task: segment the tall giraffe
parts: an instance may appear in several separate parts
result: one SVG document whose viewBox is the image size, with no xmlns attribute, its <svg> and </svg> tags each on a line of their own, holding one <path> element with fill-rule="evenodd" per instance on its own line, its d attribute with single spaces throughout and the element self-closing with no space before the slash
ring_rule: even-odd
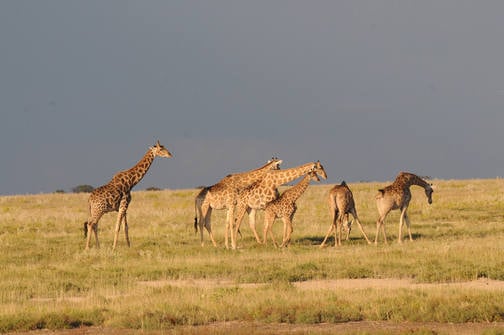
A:
<svg viewBox="0 0 504 335">
<path fill-rule="evenodd" d="M 237 208 L 237 214 L 234 228 L 231 235 L 232 248 L 236 250 L 236 237 L 243 218 L 247 211 L 249 214 L 249 224 L 258 243 L 262 243 L 255 228 L 255 214 L 257 209 L 264 209 L 268 203 L 279 197 L 277 187 L 300 177 L 312 171 L 314 171 L 325 180 L 327 177 L 326 173 L 320 162 L 312 162 L 296 167 L 290 169 L 269 171 L 263 179 L 249 186 L 239 193 Z"/>
<path fill-rule="evenodd" d="M 138 163 L 128 170 L 121 171 L 114 175 L 110 182 L 93 190 L 88 199 L 89 211 L 89 218 L 84 224 L 84 235 L 87 236 L 86 249 L 89 248 L 91 236 L 88 231 L 92 230 L 94 233 L 97 247 L 99 247 L 98 232 L 98 223 L 101 217 L 106 213 L 113 211 L 118 211 L 114 240 L 113 249 L 116 248 L 118 236 L 122 222 L 124 222 L 124 228 L 127 245 L 130 246 L 128 231 L 128 225 L 126 215 L 127 209 L 131 199 L 130 191 L 145 175 L 153 162 L 155 157 L 162 157 L 169 158 L 173 156 L 166 148 L 157 141 L 155 145 L 149 148 L 146 153 Z"/>
<path fill-rule="evenodd" d="M 341 230 L 343 223 L 343 218 L 346 217 L 348 218 L 348 214 L 351 214 L 353 218 L 357 223 L 368 244 L 370 243 L 369 239 L 364 231 L 359 219 L 355 208 L 355 204 L 352 192 L 344 180 L 340 185 L 336 185 L 330 189 L 328 196 L 328 202 L 329 208 L 332 218 L 332 223 L 323 241 L 320 246 L 322 248 L 333 230 L 335 231 L 335 246 L 341 245 Z M 347 223 L 347 240 L 351 227 L 350 223 Z"/>
<path fill-rule="evenodd" d="M 228 175 L 212 186 L 203 188 L 195 198 L 195 211 L 196 213 L 194 226 L 196 231 L 199 225 L 201 244 L 203 247 L 203 226 L 207 229 L 211 240 L 214 246 L 216 245 L 211 228 L 211 214 L 213 209 L 219 210 L 226 209 L 227 211 L 225 227 L 225 245 L 228 249 L 228 235 L 232 225 L 232 221 L 234 217 L 234 208 L 236 204 L 238 194 L 241 190 L 263 178 L 266 173 L 271 170 L 277 170 L 282 162 L 279 158 L 274 157 L 262 166 L 256 169 L 244 172 Z"/>
<path fill-rule="evenodd" d="M 263 243 L 267 244 L 267 233 L 269 232 L 274 245 L 278 246 L 275 240 L 272 230 L 272 226 L 276 218 L 281 218 L 283 221 L 283 240 L 280 247 L 286 247 L 290 242 L 293 229 L 292 222 L 297 209 L 296 201 L 303 195 L 309 185 L 310 181 L 321 181 L 315 171 L 311 171 L 303 177 L 296 185 L 286 190 L 276 199 L 266 204 L 264 218 Z"/>
<path fill-rule="evenodd" d="M 375 239 L 375 243 L 377 245 L 380 228 L 382 228 L 383 235 L 385 243 L 387 242 L 384 223 L 386 215 L 392 210 L 399 209 L 401 212 L 399 226 L 399 231 L 398 242 L 402 244 L 402 227 L 405 220 L 407 227 L 410 241 L 413 241 L 410 228 L 410 222 L 407 211 L 411 197 L 410 186 L 415 185 L 423 187 L 429 204 L 432 204 L 432 194 L 433 192 L 432 185 L 416 175 L 408 172 L 400 172 L 392 184 L 380 190 L 376 197 L 376 201 L 379 214 L 379 218 L 377 221 L 377 227 Z"/>
</svg>

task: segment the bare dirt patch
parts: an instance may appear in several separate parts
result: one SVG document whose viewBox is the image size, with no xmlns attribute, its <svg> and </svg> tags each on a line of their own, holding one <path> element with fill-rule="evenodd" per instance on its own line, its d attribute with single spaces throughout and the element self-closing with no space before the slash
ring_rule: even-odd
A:
<svg viewBox="0 0 504 335">
<path fill-rule="evenodd" d="M 363 279 L 348 279 L 326 280 L 311 280 L 292 283 L 295 287 L 305 290 L 312 290 L 365 289 L 369 288 L 384 289 L 396 289 L 400 288 L 411 289 L 450 288 L 459 288 L 489 290 L 504 290 L 504 281 L 500 281 L 483 278 L 474 281 L 447 283 L 416 283 L 410 279 L 382 279 L 367 278 Z M 171 286 L 176 287 L 196 287 L 205 288 L 228 287 L 255 288 L 267 284 L 255 283 L 237 283 L 230 280 L 208 279 L 182 279 L 179 280 L 139 281 L 139 285 L 155 287 Z"/>
<path fill-rule="evenodd" d="M 400 288 L 411 289 L 448 288 L 462 288 L 488 290 L 504 290 L 504 281 L 499 281 L 482 278 L 475 281 L 448 283 L 415 283 L 409 279 L 369 279 L 349 279 L 327 280 L 313 280 L 293 283 L 294 285 L 300 289 L 310 290 L 325 289 L 333 290 L 342 289 L 346 290 L 351 289 L 365 289 L 369 288 L 388 289 L 396 289 Z"/>
<path fill-rule="evenodd" d="M 498 333 L 504 332 L 504 323 L 468 323 L 460 324 L 438 323 L 424 323 L 410 322 L 398 323 L 378 321 L 365 321 L 336 324 L 263 324 L 251 322 L 231 321 L 233 322 L 221 322 L 200 326 L 183 326 L 160 331 L 152 331 L 98 327 L 88 327 L 66 330 L 41 330 L 11 334 L 24 335 L 138 335 L 154 335 L 169 334 L 192 335 L 205 335 L 209 334 L 218 335 L 222 334 L 247 335 L 261 335 L 284 334 L 294 335 L 309 334 L 358 334 L 362 333 L 399 334 L 424 333 L 455 335 L 465 335 L 480 334 L 487 331 Z"/>
</svg>

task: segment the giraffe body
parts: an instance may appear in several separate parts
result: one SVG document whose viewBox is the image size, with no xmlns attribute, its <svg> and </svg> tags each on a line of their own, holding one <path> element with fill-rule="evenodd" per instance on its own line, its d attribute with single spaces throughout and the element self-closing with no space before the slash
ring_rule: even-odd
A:
<svg viewBox="0 0 504 335">
<path fill-rule="evenodd" d="M 122 224 L 124 221 L 124 228 L 127 245 L 130 246 L 126 213 L 131 199 L 131 190 L 143 177 L 147 172 L 156 156 L 170 158 L 173 155 L 163 146 L 158 141 L 156 145 L 150 148 L 138 163 L 130 169 L 119 172 L 113 176 L 110 182 L 95 189 L 90 195 L 88 199 L 89 211 L 88 221 L 84 222 L 84 232 L 87 236 L 86 249 L 88 249 L 90 245 L 91 234 L 87 233 L 92 230 L 95 236 L 96 246 L 99 247 L 98 232 L 98 223 L 101 217 L 105 214 L 112 211 L 117 211 L 118 215 L 116 223 L 113 248 L 116 248 L 118 236 Z"/>
<path fill-rule="evenodd" d="M 321 181 L 315 171 L 312 171 L 305 175 L 303 179 L 294 186 L 286 190 L 277 198 L 266 204 L 264 218 L 265 222 L 263 236 L 263 242 L 267 244 L 267 235 L 269 231 L 274 245 L 277 246 L 272 230 L 272 226 L 276 218 L 281 218 L 283 222 L 283 239 L 281 247 L 286 247 L 290 242 L 293 229 L 292 222 L 297 209 L 296 201 L 300 198 L 309 186 L 310 181 Z"/>
<path fill-rule="evenodd" d="M 357 223 L 368 244 L 370 243 L 368 238 L 363 229 L 358 217 L 352 192 L 346 183 L 343 181 L 340 185 L 336 185 L 329 191 L 328 198 L 328 203 L 330 214 L 332 218 L 331 225 L 320 247 L 324 247 L 325 244 L 329 236 L 334 229 L 335 237 L 335 246 L 341 245 L 341 231 L 343 224 L 343 220 L 346 216 L 348 222 L 348 215 L 351 214 L 353 218 Z M 347 223 L 347 235 L 346 239 L 348 239 L 351 228 L 351 221 Z"/>
<path fill-rule="evenodd" d="M 433 192 L 432 185 L 416 175 L 408 172 L 400 172 L 397 176 L 394 182 L 383 189 L 380 189 L 376 197 L 377 208 L 379 213 L 379 217 L 377 221 L 377 227 L 375 239 L 375 244 L 377 244 L 379 231 L 382 229 L 385 244 L 387 241 L 384 222 L 387 215 L 390 211 L 399 209 L 401 212 L 399 226 L 399 231 L 398 242 L 402 244 L 402 228 L 405 221 L 406 223 L 410 242 L 413 240 L 411 235 L 410 222 L 407 211 L 411 197 L 410 186 L 415 185 L 423 187 L 429 204 L 432 204 L 432 194 Z"/>
<path fill-rule="evenodd" d="M 237 208 L 236 224 L 233 230 L 232 239 L 232 249 L 236 248 L 235 239 L 246 211 L 249 215 L 249 224 L 258 243 L 262 243 L 255 228 L 255 212 L 259 209 L 265 209 L 266 205 L 275 199 L 279 196 L 277 188 L 281 185 L 296 179 L 313 171 L 324 179 L 327 178 L 326 172 L 318 160 L 317 162 L 312 162 L 296 167 L 290 169 L 270 171 L 259 181 L 249 186 L 239 193 Z"/>
<path fill-rule="evenodd" d="M 277 158 L 273 158 L 262 166 L 256 169 L 244 172 L 228 175 L 212 186 L 203 188 L 196 197 L 195 202 L 195 209 L 196 213 L 195 222 L 195 229 L 197 232 L 199 226 L 201 242 L 203 246 L 203 226 L 207 229 L 211 240 L 214 246 L 217 246 L 211 228 L 211 216 L 212 210 L 227 210 L 225 228 L 225 244 L 228 249 L 229 234 L 231 233 L 231 239 L 233 239 L 233 235 L 230 231 L 231 227 L 238 195 L 241 190 L 263 178 L 269 170 L 277 170 L 282 162 Z"/>
</svg>

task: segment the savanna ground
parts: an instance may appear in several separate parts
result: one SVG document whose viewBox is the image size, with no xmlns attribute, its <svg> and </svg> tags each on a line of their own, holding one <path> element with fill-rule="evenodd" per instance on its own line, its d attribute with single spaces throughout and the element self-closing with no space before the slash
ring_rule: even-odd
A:
<svg viewBox="0 0 504 335">
<path fill-rule="evenodd" d="M 433 205 L 428 205 L 422 189 L 414 187 L 410 211 L 414 241 L 397 244 L 398 212 L 390 213 L 386 224 L 390 244 L 367 245 L 356 227 L 342 247 L 318 248 L 329 227 L 326 193 L 332 185 L 312 185 L 298 202 L 299 208 L 294 221 L 293 243 L 286 249 L 275 249 L 270 242 L 266 245 L 257 245 L 245 220 L 242 225 L 242 238 L 236 251 L 226 250 L 223 245 L 224 211 L 213 211 L 213 229 L 220 246 L 213 248 L 205 231 L 205 246 L 201 247 L 193 226 L 195 189 L 135 192 L 128 213 L 132 246 L 127 248 L 122 234 L 117 250 L 111 251 L 116 214 L 105 215 L 100 222 L 101 249 L 84 250 L 83 223 L 87 217 L 87 194 L 53 194 L 0 197 L 0 332 L 29 332 L 33 334 L 286 334 L 379 333 L 504 334 L 504 179 L 434 181 Z M 360 218 L 370 239 L 374 239 L 377 214 L 374 199 L 377 188 L 384 187 L 385 183 L 351 183 Z M 277 240 L 281 237 L 282 222 L 277 220 L 274 227 Z M 262 230 L 262 213 L 258 214 L 258 230 Z"/>
</svg>

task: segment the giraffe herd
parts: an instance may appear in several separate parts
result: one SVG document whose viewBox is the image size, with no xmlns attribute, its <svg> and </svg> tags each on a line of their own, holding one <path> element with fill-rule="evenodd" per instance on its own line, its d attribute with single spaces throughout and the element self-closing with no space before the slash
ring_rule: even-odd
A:
<svg viewBox="0 0 504 335">
<path fill-rule="evenodd" d="M 250 227 L 257 242 L 266 244 L 268 232 L 274 245 L 278 247 L 271 228 L 276 218 L 281 218 L 284 224 L 281 247 L 288 247 L 293 230 L 292 221 L 297 209 L 296 201 L 303 195 L 311 181 L 320 181 L 320 178 L 327 179 L 327 175 L 320 161 L 312 162 L 288 169 L 280 169 L 281 160 L 274 157 L 264 165 L 253 170 L 228 175 L 212 186 L 202 188 L 195 198 L 195 216 L 194 227 L 197 233 L 199 227 L 201 245 L 203 246 L 203 227 L 207 230 L 213 245 L 218 246 L 212 234 L 211 221 L 212 210 L 226 210 L 225 235 L 225 245 L 228 250 L 230 238 L 232 250 L 237 248 L 237 237 L 243 217 L 248 214 Z M 171 158 L 172 154 L 158 141 L 155 145 L 149 148 L 140 161 L 130 169 L 118 172 L 108 183 L 95 189 L 88 198 L 89 214 L 88 219 L 84 224 L 84 234 L 86 238 L 86 249 L 90 248 L 91 232 L 94 233 L 96 245 L 99 248 L 98 233 L 98 222 L 103 215 L 112 211 L 118 211 L 115 230 L 113 249 L 117 246 L 118 236 L 123 223 L 126 243 L 130 246 L 126 211 L 131 200 L 131 190 L 145 175 L 156 157 Z M 411 197 L 410 187 L 414 185 L 424 188 L 429 204 L 432 203 L 433 186 L 421 178 L 409 172 L 400 172 L 392 184 L 380 190 L 376 196 L 376 202 L 379 215 L 374 243 L 377 245 L 380 229 L 387 244 L 384 221 L 391 210 L 401 210 L 398 242 L 402 244 L 402 226 L 406 223 L 409 239 L 412 240 L 409 217 L 407 211 Z M 341 235 L 345 217 L 348 240 L 352 223 L 356 222 L 367 243 L 371 243 L 366 234 L 358 217 L 352 192 L 346 183 L 342 183 L 331 188 L 327 197 L 329 209 L 332 219 L 330 227 L 320 247 L 324 247 L 329 236 L 334 231 L 334 246 L 341 246 Z M 256 210 L 264 210 L 264 221 L 263 239 L 259 237 L 255 227 Z M 278 187 L 302 177 L 298 183 L 279 194 Z M 354 221 L 348 221 L 350 213 Z"/>
</svg>

